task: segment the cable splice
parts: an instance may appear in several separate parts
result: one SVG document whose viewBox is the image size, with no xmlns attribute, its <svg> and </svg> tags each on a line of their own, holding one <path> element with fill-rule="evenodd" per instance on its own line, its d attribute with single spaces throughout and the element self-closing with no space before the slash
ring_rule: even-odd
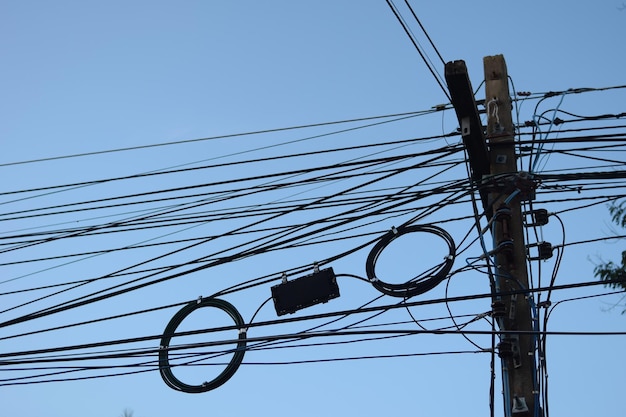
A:
<svg viewBox="0 0 626 417">
<path fill-rule="evenodd" d="M 190 302 L 175 314 L 167 325 L 161 338 L 159 353 L 159 371 L 164 382 L 172 389 L 188 393 L 200 393 L 212 390 L 222 385 L 232 377 L 242 363 L 245 352 L 247 335 L 244 320 L 236 308 L 231 304 L 223 300 L 215 298 L 208 298 Z M 174 376 L 169 361 L 169 344 L 177 328 L 187 316 L 197 309 L 204 307 L 215 307 L 225 312 L 234 320 L 235 324 L 239 329 L 239 340 L 233 356 L 225 369 L 216 377 L 212 381 L 203 383 L 199 385 L 190 385 L 183 382 Z"/>
<path fill-rule="evenodd" d="M 452 267 L 455 259 L 456 247 L 452 237 L 443 229 L 439 227 L 431 225 L 413 225 L 393 229 L 382 237 L 371 250 L 366 261 L 366 271 L 368 279 L 377 290 L 384 294 L 396 297 L 408 298 L 417 295 L 422 294 L 434 288 L 446 278 Z M 402 284 L 391 284 L 378 279 L 375 273 L 375 267 L 378 257 L 391 242 L 402 235 L 415 232 L 425 232 L 433 234 L 442 238 L 447 243 L 449 250 L 449 254 L 445 258 L 443 263 L 437 272 L 424 279 L 412 280 Z"/>
</svg>

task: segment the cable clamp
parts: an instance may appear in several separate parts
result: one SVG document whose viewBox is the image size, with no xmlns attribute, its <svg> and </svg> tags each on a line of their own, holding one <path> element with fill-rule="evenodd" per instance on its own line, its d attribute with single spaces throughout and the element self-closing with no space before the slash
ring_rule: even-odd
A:
<svg viewBox="0 0 626 417">
<path fill-rule="evenodd" d="M 240 328 L 239 331 L 240 336 L 242 334 L 246 334 L 248 329 L 246 328 Z"/>
<path fill-rule="evenodd" d="M 535 199 L 536 195 L 536 190 L 540 184 L 540 180 L 536 179 L 533 174 L 525 171 L 519 171 L 515 177 L 514 184 L 516 188 L 520 190 L 520 197 L 521 201 L 531 201 Z"/>
<path fill-rule="evenodd" d="M 318 262 L 314 262 L 313 266 L 314 272 L 315 273 L 319 273 L 320 271 Z"/>
<path fill-rule="evenodd" d="M 283 272 L 281 276 L 281 281 L 282 283 L 286 283 L 288 280 L 286 272 Z"/>
<path fill-rule="evenodd" d="M 503 203 L 503 204 L 499 206 L 494 215 L 496 221 L 507 220 L 511 219 L 512 211 L 510 207 L 507 203 Z"/>
<path fill-rule="evenodd" d="M 202 297 L 200 294 L 198 297 L 198 301 L 197 299 L 196 304 L 200 304 L 202 301 Z"/>
<path fill-rule="evenodd" d="M 523 215 L 526 216 L 530 215 L 532 219 L 532 223 L 526 223 L 526 227 L 542 226 L 549 223 L 549 212 L 545 209 L 536 209 L 526 212 L 524 212 Z"/>
<path fill-rule="evenodd" d="M 530 244 L 526 246 L 527 248 L 528 260 L 546 260 L 552 257 L 554 249 L 550 242 L 537 242 L 539 243 Z M 530 248 L 537 247 L 538 251 L 538 255 L 534 257 L 530 256 Z"/>
<path fill-rule="evenodd" d="M 525 398 L 526 397 L 519 397 L 515 396 L 514 399 L 514 403 L 512 409 L 512 414 L 517 414 L 528 413 L 529 411 Z"/>
<path fill-rule="evenodd" d="M 398 233 L 398 231 L 396 227 L 394 226 L 391 227 L 391 232 L 395 235 L 399 234 Z"/>
</svg>

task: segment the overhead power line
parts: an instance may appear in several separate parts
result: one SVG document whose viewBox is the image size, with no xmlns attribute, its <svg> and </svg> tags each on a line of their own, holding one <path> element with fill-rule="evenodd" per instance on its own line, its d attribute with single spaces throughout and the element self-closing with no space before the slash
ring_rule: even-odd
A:
<svg viewBox="0 0 626 417">
<path fill-rule="evenodd" d="M 401 117 L 399 118 L 413 117 L 439 110 L 437 109 L 430 109 L 432 110 L 391 114 L 380 116 L 374 116 L 343 120 L 339 121 L 326 122 L 271 129 L 261 130 L 199 138 L 157 143 L 97 151 L 66 155 L 12 162 L 2 163 L 0 167 L 19 165 L 50 161 L 105 154 L 159 147 L 222 139 L 281 132 L 286 131 L 310 128 L 365 121 Z"/>
<path fill-rule="evenodd" d="M 420 47 L 418 42 L 407 24 L 401 15 L 401 14 L 395 5 L 392 0 L 386 0 L 389 7 L 400 24 L 408 37 L 430 72 L 433 76 L 450 103 L 451 99 L 448 91 L 443 82 L 441 77 L 438 73 L 435 68 Z M 417 18 L 411 7 L 411 11 L 415 17 L 417 20 Z M 432 44 L 430 37 L 426 34 L 429 40 Z M 441 57 L 437 50 L 437 54 Z M 420 22 L 420 26 L 423 28 Z"/>
</svg>

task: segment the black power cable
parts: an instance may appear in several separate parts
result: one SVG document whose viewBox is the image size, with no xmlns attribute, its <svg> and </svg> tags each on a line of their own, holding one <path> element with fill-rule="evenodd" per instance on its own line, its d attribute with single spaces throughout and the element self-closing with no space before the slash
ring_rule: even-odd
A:
<svg viewBox="0 0 626 417">
<path fill-rule="evenodd" d="M 444 280 L 450 271 L 454 263 L 456 247 L 452 237 L 443 229 L 439 227 L 431 225 L 414 225 L 410 226 L 404 226 L 393 229 L 382 237 L 371 250 L 366 261 L 366 269 L 367 277 L 375 288 L 384 294 L 396 297 L 409 298 L 427 292 L 435 287 Z M 411 280 L 405 283 L 399 284 L 391 284 L 378 279 L 375 273 L 375 267 L 377 259 L 384 249 L 394 240 L 402 235 L 415 232 L 425 232 L 433 234 L 442 238 L 448 244 L 449 252 L 438 271 L 425 278 L 417 280 Z"/>
<path fill-rule="evenodd" d="M 188 393 L 200 393 L 212 390 L 222 385 L 232 377 L 242 363 L 246 347 L 246 330 L 244 321 L 237 309 L 231 304 L 223 300 L 215 298 L 209 298 L 198 301 L 190 302 L 175 314 L 167 325 L 161 338 L 159 353 L 159 371 L 165 383 L 173 389 Z M 204 307 L 215 307 L 227 313 L 234 321 L 239 330 L 238 342 L 232 358 L 225 369 L 216 377 L 211 382 L 205 382 L 200 385 L 190 385 L 183 382 L 174 376 L 169 360 L 169 344 L 177 328 L 187 316 L 196 310 Z"/>
<path fill-rule="evenodd" d="M 438 74 L 431 64 L 429 59 L 425 55 L 405 21 L 396 7 L 392 0 L 386 0 L 389 7 L 402 27 L 422 59 L 440 87 L 447 98 L 450 102 L 452 101 L 449 94 L 448 90 L 444 86 Z M 417 18 L 415 14 L 413 15 Z"/>
</svg>

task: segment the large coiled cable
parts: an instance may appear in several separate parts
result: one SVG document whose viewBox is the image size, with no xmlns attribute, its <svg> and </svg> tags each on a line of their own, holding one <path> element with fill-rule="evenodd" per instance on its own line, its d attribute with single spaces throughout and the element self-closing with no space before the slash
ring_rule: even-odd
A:
<svg viewBox="0 0 626 417">
<path fill-rule="evenodd" d="M 456 253 L 456 249 L 455 244 L 451 236 L 443 229 L 439 227 L 431 225 L 413 225 L 394 228 L 383 236 L 375 245 L 370 252 L 366 261 L 366 271 L 368 279 L 377 290 L 387 295 L 396 297 L 407 298 L 424 293 L 432 289 L 444 280 L 450 271 L 453 265 Z M 384 249 L 394 240 L 403 235 L 416 232 L 425 232 L 430 233 L 442 238 L 447 244 L 449 249 L 449 253 L 437 271 L 427 277 L 416 280 L 411 280 L 401 284 L 393 284 L 382 281 L 376 276 L 375 269 L 376 263 L 378 258 Z"/>
<path fill-rule="evenodd" d="M 165 383 L 170 387 L 176 390 L 188 393 L 200 393 L 212 390 L 222 385 L 233 376 L 242 362 L 246 347 L 246 332 L 243 319 L 235 307 L 231 304 L 223 300 L 215 298 L 208 298 L 198 301 L 191 302 L 185 306 L 174 315 L 166 327 L 161 339 L 159 355 L 159 367 L 160 373 Z M 215 307 L 227 313 L 234 321 L 236 326 L 240 329 L 237 346 L 230 361 L 227 366 L 219 375 L 209 382 L 205 382 L 200 385 L 192 385 L 184 383 L 174 376 L 169 361 L 169 346 L 171 339 L 174 335 L 176 330 L 185 318 L 194 311 L 204 307 Z"/>
</svg>

